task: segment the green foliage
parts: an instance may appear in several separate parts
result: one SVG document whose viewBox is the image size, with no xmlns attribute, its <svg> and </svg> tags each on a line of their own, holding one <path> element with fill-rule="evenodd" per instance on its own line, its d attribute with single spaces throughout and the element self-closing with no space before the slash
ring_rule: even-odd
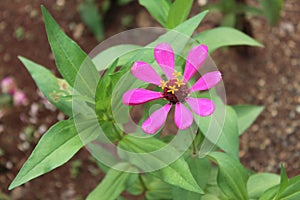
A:
<svg viewBox="0 0 300 200">
<path fill-rule="evenodd" d="M 193 177 L 187 164 L 174 147 L 167 145 L 159 140 L 154 138 L 138 138 L 127 135 L 118 143 L 119 151 L 119 156 L 123 159 L 132 163 L 139 168 L 144 171 L 150 171 L 149 173 L 161 179 L 167 183 L 183 188 L 187 190 L 199 193 L 203 193 L 202 189 L 198 185 Z M 179 158 L 172 163 L 167 162 L 171 159 L 174 160 L 174 158 Z M 144 155 L 141 156 L 129 153 L 127 151 Z M 155 171 L 151 171 L 154 169 L 159 169 Z M 154 153 L 159 150 L 160 152 Z"/>
<path fill-rule="evenodd" d="M 127 186 L 127 185 L 131 183 L 132 179 L 129 178 L 137 174 L 132 174 L 121 171 L 116 170 L 112 168 L 108 172 L 105 177 L 97 187 L 88 195 L 87 200 L 98 200 L 101 196 L 101 199 L 110 200 L 115 200 Z M 133 167 L 128 163 L 119 163 L 117 168 L 120 168 L 126 171 Z"/>
<path fill-rule="evenodd" d="M 210 92 L 211 98 L 214 103 L 216 107 L 216 111 L 210 116 L 206 117 L 200 117 L 194 114 L 195 122 L 199 127 L 201 131 L 206 137 L 206 139 L 215 144 L 221 149 L 230 154 L 235 158 L 238 159 L 238 152 L 239 148 L 238 139 L 238 131 L 237 116 L 235 111 L 229 106 L 224 105 L 220 97 L 216 95 L 214 88 Z M 214 133 L 210 135 L 206 133 Z"/>
<path fill-rule="evenodd" d="M 86 25 L 93 33 L 98 41 L 100 41 L 104 39 L 104 30 L 103 25 L 102 18 L 97 7 L 94 0 L 86 0 L 79 5 L 78 9 L 82 20 Z"/>
<path fill-rule="evenodd" d="M 280 184 L 276 185 L 273 187 L 267 190 L 259 199 L 260 200 L 298 200 L 300 197 L 300 176 L 297 176 L 290 179 L 288 178 L 285 170 L 283 166 L 281 166 L 281 173 Z"/>
<path fill-rule="evenodd" d="M 52 51 L 54 55 L 57 67 L 60 73 L 67 82 L 73 87 L 75 83 L 75 80 L 82 85 L 82 88 L 77 88 L 81 94 L 89 96 L 93 96 L 95 90 L 90 86 L 96 85 L 93 83 L 97 83 L 98 73 L 95 67 L 89 58 L 74 41 L 73 41 L 63 32 L 55 21 L 52 17 L 44 7 L 42 7 L 43 14 L 48 38 Z M 80 68 L 83 64 L 85 67 L 85 76 L 89 76 L 89 79 L 84 79 L 81 73 Z"/>
<path fill-rule="evenodd" d="M 157 178 L 156 177 L 149 174 L 145 174 L 141 176 L 141 178 L 144 184 L 146 190 L 145 193 L 145 199 L 150 200 L 157 200 L 164 199 L 166 200 L 171 199 L 171 189 L 172 189 L 171 185 L 168 184 L 162 181 L 161 179 Z"/>
<path fill-rule="evenodd" d="M 198 184 L 201 188 L 205 188 L 210 175 L 211 165 L 208 159 L 206 158 L 190 157 L 186 160 L 193 175 Z M 173 200 L 180 200 L 184 199 L 195 200 L 201 199 L 205 195 L 185 190 L 179 187 L 173 187 L 173 191 L 172 194 Z"/>
<path fill-rule="evenodd" d="M 248 180 L 247 185 L 248 194 L 250 199 L 256 199 L 260 197 L 264 192 L 270 188 L 271 188 L 276 185 L 279 184 L 280 180 L 280 176 L 276 174 L 266 173 L 257 173 L 259 174 L 254 174 L 250 176 Z"/>
<path fill-rule="evenodd" d="M 220 27 L 216 28 L 204 31 L 198 34 L 193 37 L 195 39 L 199 42 L 203 44 L 206 44 L 209 48 L 209 52 L 211 53 L 217 49 L 221 47 L 231 46 L 242 45 L 255 46 L 262 47 L 263 45 L 247 35 L 235 29 L 228 27 Z"/>
<path fill-rule="evenodd" d="M 76 130 L 73 120 L 66 120 L 57 123 L 48 130 L 42 137 L 32 153 L 21 169 L 17 176 L 14 180 L 9 187 L 10 190 L 30 180 L 48 172 L 63 164 L 69 160 L 79 149 L 83 147 L 82 142 Z"/>
<path fill-rule="evenodd" d="M 186 20 L 189 14 L 193 4 L 193 0 L 174 0 L 176 1 L 172 4 L 168 13 L 167 23 L 166 23 L 165 27 L 171 29 L 175 28 L 177 26 Z"/>
<path fill-rule="evenodd" d="M 236 111 L 238 119 L 238 123 L 239 135 L 241 135 L 255 120 L 261 113 L 262 112 L 264 107 L 262 106 L 244 105 L 236 105 L 231 107 Z"/>
<path fill-rule="evenodd" d="M 247 200 L 248 198 L 246 183 L 248 179 L 248 173 L 240 163 L 229 155 L 224 153 L 218 152 L 213 152 L 209 154 L 209 158 L 218 165 L 218 178 L 217 176 L 218 185 L 222 191 L 229 199 L 240 200 Z"/>
<path fill-rule="evenodd" d="M 269 22 L 271 25 L 275 25 L 278 21 L 280 18 L 280 14 L 283 7 L 284 1 L 285 0 L 258 0 L 258 1 L 262 6 L 264 15 L 266 16 L 269 21 Z"/>
<path fill-rule="evenodd" d="M 51 72 L 51 71 L 25 58 L 21 57 L 19 57 L 19 58 L 26 68 L 34 80 L 36 84 L 45 97 L 54 105 L 60 110 L 69 116 L 72 116 L 72 109 L 71 100 L 67 98 L 67 97 L 71 95 L 68 84 L 63 80 L 56 78 Z"/>
<path fill-rule="evenodd" d="M 161 25 L 166 26 L 168 15 L 171 5 L 171 1 L 169 0 L 154 0 L 156 1 L 150 0 L 139 0 L 139 4 L 145 7 L 148 11 Z"/>
<path fill-rule="evenodd" d="M 242 16 L 247 15 L 245 14 L 251 15 L 264 16 L 269 20 L 270 24 L 271 25 L 275 25 L 278 20 L 279 20 L 281 11 L 284 1 L 282 0 L 258 0 L 258 2 L 262 5 L 262 9 L 257 7 L 249 6 L 245 3 L 244 2 L 240 3 L 239 1 L 235 0 L 220 0 L 219 2 L 211 4 L 205 7 L 205 9 L 209 9 L 213 11 L 218 11 L 220 12 L 224 15 L 220 24 L 223 26 L 235 27 L 239 28 L 238 26 L 238 22 Z"/>
<path fill-rule="evenodd" d="M 9 188 L 12 189 L 65 163 L 85 145 L 93 152 L 99 166 L 106 173 L 105 177 L 86 199 L 125 199 L 119 195 L 125 190 L 134 195 L 145 194 L 145 198 L 150 200 L 167 199 L 235 200 L 258 199 L 262 200 L 277 199 L 300 199 L 300 177 L 288 179 L 283 167 L 280 180 L 275 174 L 262 173 L 249 176 L 247 170 L 240 164 L 238 156 L 238 136 L 247 129 L 262 111 L 263 107 L 246 105 L 230 106 L 225 105 L 213 89 L 209 91 L 216 106 L 216 112 L 223 109 L 224 115 L 213 115 L 209 117 L 195 117 L 195 123 L 192 128 L 178 132 L 177 137 L 171 136 L 163 139 L 159 138 L 159 134 L 153 137 L 144 138 L 138 137 L 134 134 L 125 134 L 116 125 L 112 113 L 116 111 L 124 115 L 128 112 L 128 108 L 122 110 L 122 91 L 117 94 L 113 93 L 118 81 L 126 88 L 131 88 L 135 83 L 130 76 L 122 78 L 130 69 L 134 61 L 141 60 L 154 64 L 154 60 L 152 47 L 162 42 L 170 43 L 176 53 L 181 53 L 186 51 L 190 44 L 190 37 L 208 12 L 202 12 L 187 20 L 193 1 L 187 1 L 177 0 L 172 3 L 168 1 L 148 1 L 139 0 L 140 4 L 144 5 L 153 16 L 163 25 L 174 29 L 164 34 L 144 48 L 133 45 L 123 45 L 115 46 L 103 52 L 91 61 L 75 42 L 65 35 L 46 9 L 42 7 L 48 39 L 59 71 L 64 79 L 58 79 L 47 69 L 33 62 L 21 57 L 20 59 L 34 79 L 39 88 L 51 103 L 71 117 L 75 113 L 74 118 L 59 122 L 52 127 L 45 133 Z M 242 45 L 261 46 L 261 44 L 244 34 L 232 28 L 222 27 L 202 32 L 194 37 L 198 42 L 208 45 L 211 54 L 217 48 L 232 45 Z M 109 140 L 117 145 L 117 151 L 113 153 L 109 152 L 96 142 L 89 143 L 97 138 L 101 142 L 104 137 L 98 131 L 99 124 Z M 213 151 L 200 159 L 198 152 L 204 141 L 216 144 L 216 149 L 226 151 L 222 152 Z M 71 165 L 71 176 L 76 177 L 82 162 L 74 161 Z M 97 12 L 90 3 L 89 7 L 80 8 L 87 12 L 92 8 L 91 15 L 95 17 L 94 23 L 98 23 Z M 213 133 L 221 133 L 220 138 L 212 138 L 207 132 L 210 127 Z M 91 116 L 82 112 L 96 109 L 97 117 Z M 70 105 L 77 100 L 81 100 L 79 108 Z M 106 69 L 101 79 L 98 71 Z M 103 63 L 96 68 L 93 63 Z M 171 144 L 170 138 L 178 141 Z M 232 9 L 231 5 L 226 5 L 228 10 Z M 111 167 L 105 166 L 108 160 Z M 181 143 L 187 147 L 182 150 Z M 183 59 L 175 59 L 183 63 Z M 208 93 L 202 93 L 198 95 L 208 95 Z M 217 166 L 212 165 L 210 161 L 214 162 Z M 120 124 L 128 122 L 123 120 Z M 194 133 L 193 128 L 198 128 Z M 212 128 L 210 122 L 214 122 Z M 197 133 L 196 137 L 192 136 Z"/>
</svg>

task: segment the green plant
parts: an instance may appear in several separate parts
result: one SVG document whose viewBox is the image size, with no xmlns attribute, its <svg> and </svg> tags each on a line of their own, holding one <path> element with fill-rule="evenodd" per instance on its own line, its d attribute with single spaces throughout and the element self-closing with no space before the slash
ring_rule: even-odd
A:
<svg viewBox="0 0 300 200">
<path fill-rule="evenodd" d="M 120 129 L 114 114 L 119 113 L 121 122 L 132 107 L 123 106 L 124 102 L 130 106 L 142 96 L 127 100 L 124 93 L 135 86 L 136 80 L 129 71 L 138 78 L 147 81 L 156 76 L 157 80 L 162 80 L 163 76 L 157 76 L 148 70 L 143 74 L 137 75 L 135 66 L 137 62 L 151 63 L 154 67 L 153 48 L 156 62 L 166 70 L 163 59 L 156 56 L 161 53 L 170 56 L 169 62 L 175 55 L 176 70 L 182 70 L 181 66 L 186 62 L 183 58 L 164 48 L 158 48 L 162 45 L 174 48 L 174 52 L 180 52 L 189 61 L 198 62 L 198 54 L 190 56 L 186 49 L 199 50 L 208 54 L 220 47 L 231 45 L 243 45 L 262 46 L 258 42 L 241 32 L 231 28 L 220 28 L 208 30 L 196 35 L 192 34 L 208 12 L 202 12 L 189 19 L 170 19 L 172 26 L 176 26 L 173 30 L 165 33 L 144 47 L 139 47 L 127 44 L 114 46 L 104 51 L 92 60 L 82 51 L 78 45 L 62 32 L 58 25 L 46 9 L 42 8 L 48 38 L 58 69 L 64 80 L 55 77 L 48 69 L 22 57 L 20 59 L 34 79 L 39 88 L 53 105 L 66 114 L 69 118 L 54 125 L 45 133 L 9 188 L 12 189 L 56 168 L 70 160 L 83 146 L 88 147 L 99 162 L 100 168 L 106 173 L 105 177 L 93 191 L 88 195 L 87 199 L 125 199 L 121 195 L 124 190 L 133 195 L 145 194 L 145 199 L 216 199 L 225 200 L 230 199 L 243 200 L 253 199 L 266 200 L 299 199 L 300 181 L 299 176 L 289 179 L 282 165 L 281 170 L 281 177 L 275 174 L 250 172 L 240 163 L 238 155 L 239 147 L 238 138 L 253 122 L 262 111 L 264 107 L 249 105 L 226 105 L 213 88 L 206 92 L 196 93 L 194 98 L 203 98 L 210 99 L 216 106 L 215 112 L 207 117 L 194 115 L 194 123 L 187 127 L 179 125 L 180 130 L 177 135 L 161 136 L 161 130 L 156 130 L 155 136 L 150 136 L 139 130 L 126 132 Z M 107 66 L 105 71 L 94 63 L 95 59 L 103 62 L 112 54 L 108 52 L 113 52 L 120 56 Z M 166 104 L 165 100 L 176 93 L 172 78 L 165 87 L 174 91 L 165 91 L 169 94 L 156 103 L 160 105 Z M 158 12 L 168 20 L 170 12 L 179 12 L 179 7 L 185 11 L 184 5 L 179 2 L 175 8 Z M 197 84 L 196 79 L 184 74 L 181 84 L 186 83 L 188 78 L 190 82 Z M 206 77 L 200 88 L 212 83 L 217 82 L 210 78 Z M 146 103 L 145 111 L 153 109 L 153 101 Z M 105 148 L 109 143 L 117 148 L 113 152 Z M 203 153 L 201 148 L 205 144 L 213 146 Z M 143 123 L 149 113 L 148 111 L 137 124 Z M 218 111 L 223 108 L 226 114 L 218 116 Z M 214 132 L 221 132 L 217 139 L 212 137 Z M 170 106 L 178 105 L 176 101 L 172 99 Z M 145 89 L 148 85 L 140 85 L 140 91 Z M 81 164 L 76 163 L 72 166 L 76 168 Z M 108 164 L 102 160 L 108 160 L 112 163 Z M 179 79 L 179 73 L 173 76 Z M 182 100 L 181 104 L 187 103 Z M 186 145 L 186 141 L 191 142 Z M 124 92 L 119 87 L 123 88 Z"/>
</svg>

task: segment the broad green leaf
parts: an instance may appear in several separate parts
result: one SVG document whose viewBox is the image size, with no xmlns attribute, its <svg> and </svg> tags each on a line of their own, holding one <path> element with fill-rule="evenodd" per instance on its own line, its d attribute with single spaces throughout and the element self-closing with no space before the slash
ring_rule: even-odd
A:
<svg viewBox="0 0 300 200">
<path fill-rule="evenodd" d="M 248 194 L 250 199 L 252 198 L 255 199 L 260 197 L 266 191 L 274 186 L 279 184 L 280 180 L 280 176 L 276 174 L 266 173 L 260 173 L 252 175 L 251 175 L 248 180 L 247 185 Z"/>
<path fill-rule="evenodd" d="M 65 100 L 64 97 L 70 95 L 71 95 L 68 90 L 67 92 L 68 86 L 68 84 L 57 78 L 47 69 L 42 66 L 35 63 L 25 58 L 21 57 L 19 57 L 19 58 L 31 75 L 40 90 L 47 99 L 60 110 L 69 116 L 72 116 L 72 104 L 70 100 Z M 59 83 L 63 83 L 60 86 Z"/>
<path fill-rule="evenodd" d="M 102 18 L 100 14 L 96 4 L 95 4 L 94 0 L 86 0 L 80 4 L 78 8 L 80 15 L 82 20 L 89 29 L 93 32 L 96 37 L 97 40 L 100 41 L 104 39 L 104 30 L 103 25 Z"/>
<path fill-rule="evenodd" d="M 217 164 L 219 169 L 218 172 L 218 179 L 217 177 L 219 187 L 224 194 L 230 199 L 237 200 L 248 200 L 247 188 L 246 185 L 248 178 L 248 173 L 246 169 L 241 165 L 241 163 L 231 156 L 227 154 L 219 152 L 213 152 L 208 155 L 208 156 L 211 160 Z"/>
<path fill-rule="evenodd" d="M 210 171 L 211 167 L 210 162 L 207 158 L 189 157 L 188 159 L 187 157 L 187 162 L 192 173 L 196 181 L 201 188 L 205 188 L 210 174 Z M 178 187 L 173 187 L 172 195 L 174 200 L 180 200 L 184 199 L 195 200 L 201 199 L 202 195 L 194 192 L 188 191 Z"/>
<path fill-rule="evenodd" d="M 146 189 L 145 196 L 146 199 L 149 200 L 158 200 L 165 199 L 163 200 L 171 199 L 171 194 L 172 190 L 171 189 L 171 185 L 168 184 L 164 182 L 160 179 L 156 177 L 149 174 L 150 173 L 146 173 L 140 177 L 142 178 L 142 179 Z"/>
<path fill-rule="evenodd" d="M 14 180 L 9 187 L 10 190 L 20 185 L 25 183 L 30 180 L 48 172 L 63 164 L 69 160 L 79 149 L 83 147 L 83 144 L 76 130 L 73 120 L 64 120 L 66 121 L 61 121 L 54 125 L 44 134 L 28 159 L 23 166 Z"/>
<path fill-rule="evenodd" d="M 283 7 L 284 1 L 282 0 L 258 0 L 258 2 L 262 5 L 263 9 L 264 12 L 271 25 L 275 25 L 280 18 L 281 11 Z"/>
<path fill-rule="evenodd" d="M 98 82 L 99 75 L 95 67 L 92 62 L 89 58 L 77 44 L 72 40 L 63 32 L 47 10 L 42 5 L 42 10 L 44 18 L 46 29 L 47 34 L 50 45 L 55 58 L 57 68 L 63 77 L 70 85 L 70 86 L 74 87 L 75 81 L 76 79 L 77 85 L 76 90 L 86 96 L 91 97 L 95 94 L 95 90 Z M 79 68 L 84 65 L 84 70 Z"/>
<path fill-rule="evenodd" d="M 175 0 L 175 1 L 171 6 L 168 15 L 166 26 L 166 28 L 172 29 L 186 20 L 189 14 L 192 7 L 193 1 L 194 0 Z"/>
<path fill-rule="evenodd" d="M 235 110 L 238 119 L 238 123 L 239 135 L 240 135 L 248 128 L 251 126 L 251 125 L 260 114 L 263 110 L 264 108 L 263 106 L 245 105 L 235 105 L 231 107 Z"/>
<path fill-rule="evenodd" d="M 154 18 L 162 25 L 165 26 L 167 21 L 168 15 L 170 8 L 171 3 L 170 0 L 154 0 L 156 1 L 150 0 L 139 0 L 139 4 L 145 7 L 149 12 L 152 16 Z"/>
<path fill-rule="evenodd" d="M 105 177 L 95 189 L 88 195 L 87 200 L 97 200 L 101 199 L 110 200 L 114 200 L 120 195 L 122 191 L 124 191 L 127 186 L 128 182 L 129 179 L 132 174 L 124 172 L 125 171 L 128 171 L 129 168 L 133 168 L 133 166 L 128 163 L 119 163 L 117 167 L 119 169 L 123 169 L 125 170 L 123 171 L 116 170 L 112 168 L 108 172 Z"/>
<path fill-rule="evenodd" d="M 208 46 L 210 54 L 211 53 L 221 47 L 229 46 L 244 45 L 254 46 L 263 47 L 263 45 L 247 35 L 235 29 L 228 27 L 218 27 L 220 28 L 216 28 L 204 31 L 202 33 L 198 34 L 194 37 L 193 38 L 200 42 L 200 43 L 205 44 Z"/>
<path fill-rule="evenodd" d="M 135 165 L 139 168 L 144 171 L 149 171 L 149 173 L 155 176 L 172 185 L 180 187 L 185 189 L 191 191 L 199 193 L 203 193 L 202 189 L 198 185 L 193 177 L 188 165 L 182 157 L 178 157 L 180 156 L 176 149 L 170 145 L 167 145 L 161 141 L 153 137 L 149 138 L 139 138 L 127 135 L 118 143 L 118 153 L 121 158 L 130 162 Z"/>
</svg>

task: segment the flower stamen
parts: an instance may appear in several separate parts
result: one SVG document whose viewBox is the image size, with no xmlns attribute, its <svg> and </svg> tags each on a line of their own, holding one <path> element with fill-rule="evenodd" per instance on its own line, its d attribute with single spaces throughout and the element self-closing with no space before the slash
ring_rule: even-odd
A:
<svg viewBox="0 0 300 200">
<path fill-rule="evenodd" d="M 182 74 L 181 72 L 174 71 L 172 75 L 176 78 L 177 78 L 183 75 Z"/>
<path fill-rule="evenodd" d="M 174 86 L 170 86 L 168 87 L 169 89 L 168 88 L 167 92 L 171 92 L 173 95 L 177 90 L 178 92 L 178 87 L 177 89 L 175 84 Z"/>
<path fill-rule="evenodd" d="M 167 83 L 169 83 L 163 80 L 161 80 L 160 83 L 159 88 L 160 86 L 163 90 L 166 86 L 167 88 Z"/>
<path fill-rule="evenodd" d="M 179 80 L 177 77 L 175 84 L 177 84 L 177 87 L 182 87 L 180 86 L 187 84 L 182 80 L 184 79 Z"/>
</svg>

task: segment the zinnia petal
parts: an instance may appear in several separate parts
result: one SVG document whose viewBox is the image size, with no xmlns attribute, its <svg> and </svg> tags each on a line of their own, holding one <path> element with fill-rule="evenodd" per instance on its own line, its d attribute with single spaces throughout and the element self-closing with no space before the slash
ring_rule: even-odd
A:
<svg viewBox="0 0 300 200">
<path fill-rule="evenodd" d="M 147 120 L 142 124 L 142 128 L 145 133 L 152 134 L 156 133 L 163 125 L 165 122 L 167 118 L 168 113 L 170 110 L 172 106 L 171 104 L 166 104 L 166 105 L 157 110 L 151 114 Z"/>
<path fill-rule="evenodd" d="M 131 69 L 131 73 L 137 78 L 142 81 L 150 83 L 157 85 L 160 85 L 161 78 L 157 73 L 152 67 L 151 65 L 145 62 L 141 61 L 138 61 L 134 63 Z"/>
<path fill-rule="evenodd" d="M 211 115 L 214 111 L 215 110 L 215 106 L 212 100 L 203 98 L 192 98 L 190 97 L 186 99 L 186 101 L 191 108 L 197 115 L 202 116 L 207 116 Z"/>
<path fill-rule="evenodd" d="M 160 92 L 156 92 L 144 89 L 138 88 L 127 91 L 123 96 L 122 99 L 124 104 L 127 105 L 136 105 L 140 104 L 153 100 L 157 99 L 162 98 L 162 94 Z"/>
<path fill-rule="evenodd" d="M 192 125 L 193 121 L 193 117 L 192 112 L 181 103 L 177 103 L 175 109 L 175 113 L 174 120 L 177 127 L 182 130 L 188 128 Z"/>
<path fill-rule="evenodd" d="M 204 74 L 192 87 L 191 87 L 189 91 L 192 92 L 198 91 L 201 90 L 206 90 L 211 88 L 215 86 L 222 78 L 221 73 L 218 71 L 215 71 Z"/>
<path fill-rule="evenodd" d="M 173 77 L 174 68 L 175 64 L 174 53 L 172 47 L 167 43 L 159 43 L 154 49 L 154 56 L 157 62 L 162 69 L 165 73 L 168 79 L 172 79 Z"/>
<path fill-rule="evenodd" d="M 205 61 L 208 55 L 208 47 L 205 45 L 194 46 L 189 52 L 186 61 L 185 69 L 184 74 L 184 79 L 187 83 L 190 79 L 195 73 L 201 67 Z"/>
</svg>

